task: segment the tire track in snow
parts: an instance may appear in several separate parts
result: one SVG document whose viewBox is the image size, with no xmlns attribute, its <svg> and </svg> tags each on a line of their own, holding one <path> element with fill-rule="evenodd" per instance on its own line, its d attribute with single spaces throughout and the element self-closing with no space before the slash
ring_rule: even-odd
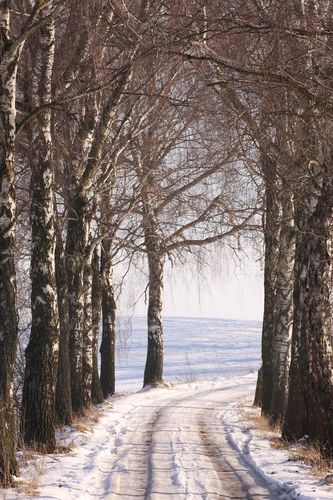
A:
<svg viewBox="0 0 333 500">
<path fill-rule="evenodd" d="M 221 453 L 219 448 L 209 440 L 206 427 L 202 419 L 199 424 L 199 433 L 204 447 L 207 451 L 207 455 L 212 462 L 220 483 L 220 491 L 219 498 L 249 498 L 244 495 L 244 490 L 237 477 L 237 473 L 226 464 Z"/>
<path fill-rule="evenodd" d="M 273 487 L 252 467 L 244 460 L 237 449 L 230 444 L 227 433 L 220 416 L 222 407 L 230 403 L 220 388 L 201 391 L 186 397 L 174 398 L 162 407 L 154 423 L 152 430 L 151 447 L 149 462 L 148 484 L 144 496 L 145 500 L 156 500 L 167 494 L 168 498 L 190 499 L 194 498 L 211 499 L 223 498 L 228 499 L 277 499 L 285 496 L 285 492 Z M 170 452 L 169 467 L 169 480 L 168 487 L 162 492 L 159 485 L 166 485 L 165 476 L 165 458 L 162 466 L 156 466 L 167 453 Z M 190 430 L 184 431 L 184 423 L 185 419 L 190 419 Z M 164 470 L 164 478 L 155 476 L 161 474 L 160 470 Z M 206 471 L 203 479 L 199 476 L 202 470 Z M 169 451 L 166 441 L 163 437 L 169 437 Z M 211 427 L 218 431 L 213 435 L 210 431 Z M 198 456 L 189 463 L 189 456 Z M 206 398 L 214 395 L 213 402 Z M 175 468 L 177 478 L 176 485 L 174 480 Z M 178 486 L 178 493 L 171 487 Z M 218 409 L 215 404 L 221 399 Z M 174 424 L 170 426 L 166 426 L 166 422 Z M 154 462 L 154 453 L 157 459 Z"/>
<path fill-rule="evenodd" d="M 144 499 L 147 500 L 150 498 L 151 494 L 151 486 L 153 478 L 153 474 L 152 449 L 152 445 L 154 429 L 156 428 L 157 423 L 161 416 L 161 409 L 159 409 L 154 416 L 154 419 L 152 419 L 149 439 L 147 440 L 147 444 L 149 444 L 149 448 L 147 451 L 147 478 L 144 496 Z"/>
<path fill-rule="evenodd" d="M 244 433 L 248 436 L 246 442 L 241 450 L 237 447 L 232 438 L 229 427 L 226 424 L 223 419 L 224 412 L 216 408 L 213 414 L 203 416 L 199 421 L 200 434 L 203 442 L 210 451 L 212 460 L 216 466 L 216 469 L 219 473 L 223 494 L 222 498 L 266 499 L 277 500 L 295 498 L 290 496 L 290 487 L 271 480 L 257 467 L 250 454 L 249 446 L 252 436 L 248 431 L 244 430 Z M 229 400 L 229 404 L 235 404 L 238 398 L 233 398 L 233 402 Z"/>
<path fill-rule="evenodd" d="M 105 498 L 111 499 L 121 497 L 128 499 L 132 497 L 139 498 L 144 498 L 150 473 L 149 468 L 150 451 L 153 429 L 159 414 L 159 406 L 151 413 L 144 412 L 147 407 L 142 406 L 137 412 L 133 412 L 127 421 L 121 437 L 117 436 L 118 442 L 116 448 L 113 452 L 119 457 L 113 464 L 109 480 L 107 485 L 105 485 Z M 131 425 L 133 420 L 135 421 L 134 426 Z"/>
<path fill-rule="evenodd" d="M 72 497 L 87 500 L 93 498 L 112 500 L 121 498 L 128 500 L 132 498 L 150 500 L 176 499 L 187 500 L 244 499 L 249 498 L 258 499 L 279 498 L 271 494 L 266 484 L 261 489 L 258 495 L 259 476 L 253 465 L 237 460 L 241 453 L 232 443 L 223 422 L 222 416 L 233 401 L 243 397 L 247 392 L 247 385 L 241 386 L 224 382 L 223 386 L 212 383 L 210 387 L 158 389 L 131 395 L 118 400 L 115 409 L 118 416 L 104 428 L 105 440 L 95 449 L 89 446 L 89 450 L 92 460 L 87 457 L 87 476 L 77 488 L 78 495 Z M 89 466 L 92 474 L 88 473 Z"/>
<path fill-rule="evenodd" d="M 268 485 L 262 484 L 265 482 L 257 475 L 253 475 L 251 471 L 242 462 L 241 458 L 237 456 L 233 449 L 232 451 L 230 447 L 225 441 L 223 448 L 220 444 L 216 444 L 210 437 L 209 430 L 205 422 L 202 418 L 199 423 L 200 429 L 200 436 L 205 447 L 206 447 L 208 455 L 213 464 L 220 481 L 221 487 L 220 498 L 241 499 L 269 499 L 278 498 L 274 493 L 269 490 Z"/>
<path fill-rule="evenodd" d="M 151 449 L 149 479 L 145 494 L 145 500 L 159 500 L 163 495 L 169 498 L 188 499 L 200 498 L 205 499 L 230 498 L 248 498 L 244 496 L 238 496 L 239 489 L 237 484 L 237 496 L 230 496 L 230 487 L 226 493 L 222 490 L 226 479 L 220 474 L 221 463 L 213 460 L 215 456 L 207 446 L 207 442 L 202 442 L 200 423 L 202 418 L 202 414 L 210 413 L 214 410 L 211 403 L 204 402 L 206 397 L 217 393 L 221 394 L 221 388 L 211 388 L 202 390 L 190 395 L 173 398 L 161 408 L 154 425 Z M 205 470 L 205 477 L 201 478 L 199 472 Z M 189 425 L 184 427 L 186 419 Z M 208 471 L 210 478 L 206 478 Z M 161 485 L 165 486 L 161 492 Z M 271 498 L 267 496 L 263 498 Z"/>
</svg>

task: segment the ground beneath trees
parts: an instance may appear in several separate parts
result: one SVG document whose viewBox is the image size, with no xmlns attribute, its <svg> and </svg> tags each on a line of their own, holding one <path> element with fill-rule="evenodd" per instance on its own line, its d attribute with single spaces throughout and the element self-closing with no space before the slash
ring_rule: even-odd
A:
<svg viewBox="0 0 333 500">
<path fill-rule="evenodd" d="M 165 377 L 173 382 L 171 387 L 140 391 L 146 354 L 146 318 L 134 318 L 130 329 L 128 324 L 118 324 L 117 377 L 117 390 L 123 392 L 99 407 L 99 419 L 93 414 L 84 422 L 78 422 L 58 435 L 59 442 L 72 448 L 68 453 L 39 457 L 28 451 L 19 453 L 21 475 L 18 490 L 0 492 L 0 498 L 26 500 L 36 493 L 38 498 L 47 500 L 152 499 L 212 500 L 218 498 L 333 499 L 332 477 L 324 470 L 319 477 L 311 476 L 311 469 L 300 462 L 290 461 L 290 450 L 272 448 L 270 441 L 277 434 L 256 425 L 258 410 L 252 407 L 257 370 L 260 365 L 261 322 L 252 322 L 204 318 L 165 318 Z"/>
<path fill-rule="evenodd" d="M 27 490 L 24 490 L 24 480 L 28 485 L 30 479 L 36 480 L 39 499 L 155 499 L 246 499 L 333 498 L 332 489 L 314 478 L 309 478 L 308 470 L 300 464 L 289 460 L 285 451 L 275 450 L 269 446 L 268 435 L 254 435 L 247 424 L 247 412 L 256 412 L 248 406 L 254 390 L 255 373 L 229 378 L 218 377 L 213 380 L 174 385 L 170 387 L 144 390 L 130 394 L 119 395 L 100 407 L 100 418 L 95 424 L 91 419 L 65 431 L 59 438 L 62 443 L 75 445 L 69 453 L 46 456 L 37 460 L 28 460 L 27 465 L 23 470 L 23 489 L 21 494 L 12 491 L 6 498 L 28 498 Z"/>
</svg>

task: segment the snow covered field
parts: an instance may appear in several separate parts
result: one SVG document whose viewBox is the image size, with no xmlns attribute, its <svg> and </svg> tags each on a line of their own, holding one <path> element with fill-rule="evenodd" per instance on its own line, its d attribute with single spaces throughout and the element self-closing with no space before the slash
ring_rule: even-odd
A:
<svg viewBox="0 0 333 500">
<path fill-rule="evenodd" d="M 271 449 L 268 434 L 252 430 L 247 415 L 257 412 L 251 407 L 260 355 L 260 323 L 213 319 L 167 318 L 165 322 L 165 379 L 172 384 L 164 388 L 141 390 L 145 353 L 145 339 L 144 318 L 133 319 L 132 334 L 121 332 L 117 366 L 118 393 L 111 401 L 101 406 L 99 422 L 88 421 L 88 432 L 81 428 L 68 429 L 59 436 L 59 443 L 75 445 L 69 453 L 42 457 L 37 460 L 28 460 L 22 470 L 22 481 L 38 483 L 38 499 L 122 499 L 140 498 L 156 500 L 165 499 L 209 499 L 226 498 L 333 499 L 333 487 L 311 476 L 306 466 L 289 460 L 288 451 Z M 6 492 L 5 499 L 30 498 L 25 487 L 21 492 Z M 122 328 L 127 325 L 123 319 Z"/>
<path fill-rule="evenodd" d="M 257 370 L 260 364 L 261 323 L 257 321 L 241 321 L 211 318 L 180 318 L 164 318 L 165 353 L 164 374 L 165 379 L 174 382 L 190 382 L 194 380 L 219 376 L 228 376 Z M 118 341 L 116 374 L 117 390 L 138 390 L 142 384 L 146 353 L 146 320 L 142 317 L 131 319 L 120 319 L 118 326 Z"/>
</svg>

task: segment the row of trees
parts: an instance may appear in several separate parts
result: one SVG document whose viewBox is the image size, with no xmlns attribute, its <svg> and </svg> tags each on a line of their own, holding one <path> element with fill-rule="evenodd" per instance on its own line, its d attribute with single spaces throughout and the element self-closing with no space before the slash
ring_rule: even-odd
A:
<svg viewBox="0 0 333 500">
<path fill-rule="evenodd" d="M 332 200 L 333 176 L 332 153 L 332 6 L 330 2 L 316 0 L 273 2 L 224 2 L 216 23 L 211 22 L 212 36 L 209 45 L 185 52 L 188 59 L 204 63 L 208 82 L 222 96 L 227 95 L 238 125 L 248 136 L 256 150 L 255 161 L 265 187 L 264 222 L 265 270 L 265 296 L 262 345 L 262 367 L 259 374 L 256 401 L 273 424 L 280 423 L 282 427 L 282 437 L 291 440 L 307 437 L 309 441 L 317 444 L 326 455 L 333 456 L 332 319 Z M 216 13 L 207 9 L 206 16 L 216 20 Z M 253 158 L 246 157 L 246 161 L 253 169 Z"/>
<path fill-rule="evenodd" d="M 7 486 L 17 471 L 15 456 L 16 436 L 15 416 L 19 421 L 20 440 L 43 451 L 52 453 L 56 449 L 55 426 L 69 424 L 74 415 L 82 415 L 90 404 L 99 402 L 115 392 L 115 324 L 116 304 L 113 279 L 114 262 L 128 261 L 128 266 L 142 254 L 146 256 L 149 280 L 148 316 L 148 345 L 144 384 L 155 384 L 163 380 L 163 330 L 161 317 L 163 300 L 163 270 L 166 257 L 176 260 L 194 252 L 195 248 L 224 241 L 236 247 L 241 234 L 255 227 L 257 196 L 244 165 L 238 162 L 238 136 L 230 125 L 230 115 L 214 112 L 219 100 L 212 102 L 211 91 L 194 67 L 182 57 L 172 52 L 202 38 L 202 8 L 195 3 L 186 5 L 176 2 L 112 2 L 84 0 L 31 2 L 1 2 L 1 120 L 0 267 L 0 481 Z M 19 372 L 14 374 L 18 340 L 25 356 L 22 386 L 17 386 Z M 14 413 L 13 380 L 17 405 Z M 20 330 L 28 332 L 18 339 Z"/>
<path fill-rule="evenodd" d="M 260 210 L 264 214 L 265 290 L 262 360 L 256 399 L 272 422 L 281 422 L 285 439 L 297 439 L 306 435 L 328 454 L 333 451 L 331 253 L 333 171 L 331 154 L 332 72 L 332 7 L 327 0 L 168 1 L 38 0 L 31 2 L 5 0 L 0 5 L 0 117 L 0 231 L 0 482 L 7 486 L 17 471 L 15 456 L 16 437 L 13 404 L 13 382 L 19 327 L 29 332 L 25 353 L 26 362 L 19 415 L 23 441 L 51 453 L 55 448 L 54 426 L 70 423 L 73 414 L 81 415 L 92 402 L 98 402 L 114 392 L 115 300 L 113 277 L 114 261 L 132 264 L 141 254 L 146 258 L 149 280 L 148 315 L 148 345 L 144 384 L 159 383 L 163 376 L 163 269 L 166 258 L 183 260 L 205 244 L 227 244 L 238 250 L 243 235 L 257 230 Z M 102 326 L 100 374 L 98 356 L 100 322 Z M 25 274 L 31 270 L 31 301 Z"/>
</svg>

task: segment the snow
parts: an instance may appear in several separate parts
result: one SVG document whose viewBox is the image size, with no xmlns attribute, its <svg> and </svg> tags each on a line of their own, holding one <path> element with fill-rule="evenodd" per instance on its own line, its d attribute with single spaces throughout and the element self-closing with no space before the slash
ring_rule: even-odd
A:
<svg viewBox="0 0 333 500">
<path fill-rule="evenodd" d="M 310 467 L 299 461 L 294 461 L 290 459 L 290 450 L 280 449 L 273 449 L 270 443 L 272 438 L 278 436 L 278 433 L 273 431 L 260 431 L 249 428 L 249 422 L 246 417 L 260 414 L 260 410 L 252 407 L 252 399 L 247 398 L 247 400 L 243 400 L 241 407 L 239 402 L 235 402 L 229 405 L 227 412 L 224 416 L 224 420 L 228 422 L 228 431 L 230 440 L 239 451 L 245 458 L 249 465 L 254 467 L 258 470 L 260 474 L 273 484 L 277 483 L 284 486 L 288 492 L 289 485 L 289 494 L 288 498 L 311 499 L 333 499 L 333 488 L 330 483 L 332 479 L 331 474 L 327 474 L 327 477 L 320 478 L 312 476 Z"/>
<path fill-rule="evenodd" d="M 176 382 L 189 382 L 193 380 L 217 376 L 225 376 L 257 370 L 260 364 L 261 334 L 261 323 L 257 321 L 242 321 L 212 318 L 165 318 L 163 322 L 164 326 L 164 378 Z M 146 353 L 146 318 L 132 318 L 130 326 L 128 319 L 124 318 L 118 322 L 117 355 L 116 378 L 118 390 L 138 390 L 142 384 Z"/>
<path fill-rule="evenodd" d="M 99 407 L 100 417 L 98 421 L 87 420 L 88 431 L 78 427 L 68 428 L 57 436 L 60 444 L 74 445 L 70 452 L 28 460 L 22 468 L 22 482 L 38 476 L 39 485 L 37 498 L 46 499 L 89 499 L 143 498 L 155 500 L 166 498 L 191 500 L 225 498 L 333 499 L 333 487 L 325 485 L 317 478 L 312 477 L 307 466 L 289 460 L 288 452 L 270 447 L 270 433 L 254 430 L 249 422 L 252 414 L 257 412 L 252 403 L 260 357 L 260 323 L 216 319 L 168 318 L 164 321 L 165 331 L 165 377 L 170 383 L 163 387 L 141 389 L 145 354 L 146 333 L 143 318 L 133 319 L 131 334 L 120 333 L 118 341 L 117 366 L 118 394 Z M 30 499 L 27 494 L 11 490 L 5 494 L 7 499 Z M 121 325 L 129 333 L 128 322 L 122 319 Z"/>
</svg>

